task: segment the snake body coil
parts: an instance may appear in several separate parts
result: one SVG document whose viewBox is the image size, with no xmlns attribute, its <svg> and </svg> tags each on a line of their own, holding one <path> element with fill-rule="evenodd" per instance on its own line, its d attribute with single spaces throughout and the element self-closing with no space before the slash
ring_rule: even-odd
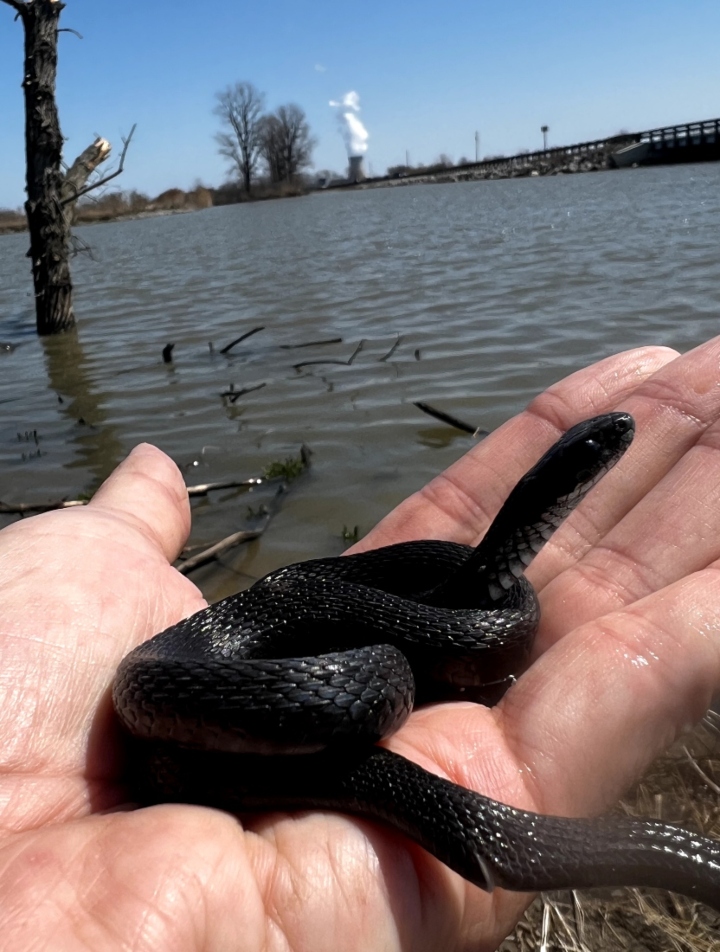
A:
<svg viewBox="0 0 720 952">
<path fill-rule="evenodd" d="M 203 803 L 235 810 L 309 807 L 355 813 L 384 821 L 405 834 L 470 881 L 488 890 L 498 886 L 522 891 L 597 885 L 652 885 L 682 892 L 720 909 L 720 844 L 672 826 L 621 818 L 570 819 L 532 814 L 504 805 L 431 774 L 374 742 L 400 728 L 417 701 L 465 699 L 494 704 L 524 668 L 539 619 L 537 597 L 522 573 L 546 540 L 631 443 L 634 427 L 630 415 L 615 412 L 576 425 L 518 482 L 477 548 L 435 541 L 402 543 L 359 555 L 298 563 L 272 573 L 251 587 L 178 623 L 132 651 L 120 665 L 112 692 L 116 710 L 127 729 L 141 741 L 145 796 L 154 800 Z"/>
</svg>

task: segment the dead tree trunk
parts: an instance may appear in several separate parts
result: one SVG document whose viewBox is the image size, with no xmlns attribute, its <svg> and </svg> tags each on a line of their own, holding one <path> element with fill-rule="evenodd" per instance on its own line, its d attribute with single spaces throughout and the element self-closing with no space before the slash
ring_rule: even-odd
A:
<svg viewBox="0 0 720 952">
<path fill-rule="evenodd" d="M 69 265 L 70 226 L 61 204 L 62 175 L 61 160 L 63 142 L 55 98 L 57 58 L 58 24 L 63 4 L 57 0 L 34 0 L 21 6 L 25 37 L 25 49 L 23 85 L 25 96 L 26 181 L 27 199 L 25 205 L 30 237 L 29 256 L 31 260 L 35 295 L 37 331 L 41 334 L 50 334 L 68 329 L 75 324 L 72 303 L 72 288 Z"/>
<path fill-rule="evenodd" d="M 65 5 L 59 0 L 1 0 L 16 11 L 24 30 L 24 71 L 22 84 L 25 98 L 26 184 L 27 199 L 25 204 L 30 240 L 29 256 L 32 264 L 37 330 L 39 334 L 52 334 L 67 330 L 75 325 L 72 301 L 72 287 L 69 264 L 71 249 L 71 223 L 75 202 L 79 193 L 90 190 L 84 187 L 89 175 L 110 154 L 110 143 L 99 138 L 77 159 L 65 176 L 62 170 L 62 137 L 55 97 L 59 19 Z"/>
</svg>

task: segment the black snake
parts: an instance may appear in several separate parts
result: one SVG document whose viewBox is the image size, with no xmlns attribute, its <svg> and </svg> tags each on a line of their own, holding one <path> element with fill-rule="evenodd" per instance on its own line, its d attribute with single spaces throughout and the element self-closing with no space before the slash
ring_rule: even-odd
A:
<svg viewBox="0 0 720 952">
<path fill-rule="evenodd" d="M 477 548 L 437 541 L 407 542 L 348 557 L 313 560 L 277 570 L 244 591 L 183 620 L 135 649 L 121 662 L 114 685 L 114 704 L 123 724 L 137 740 L 139 771 L 147 800 L 193 802 L 239 811 L 278 808 L 332 809 L 378 819 L 401 831 L 469 881 L 489 890 L 496 886 L 523 891 L 601 885 L 658 886 L 680 892 L 720 909 L 720 843 L 661 823 L 624 818 L 572 819 L 532 814 L 492 800 L 440 778 L 375 743 L 402 725 L 416 702 L 462 699 L 494 704 L 526 665 L 539 618 L 538 599 L 522 572 L 559 524 L 621 456 L 633 438 L 634 423 L 627 413 L 611 413 L 581 423 L 569 430 L 517 484 Z"/>
</svg>

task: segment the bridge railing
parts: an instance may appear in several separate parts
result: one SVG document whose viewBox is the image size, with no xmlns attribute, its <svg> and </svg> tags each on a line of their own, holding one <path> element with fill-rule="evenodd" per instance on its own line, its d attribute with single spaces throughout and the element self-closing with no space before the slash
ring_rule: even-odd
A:
<svg viewBox="0 0 720 952">
<path fill-rule="evenodd" d="M 683 146 L 689 144 L 696 145 L 720 143 L 720 118 L 649 130 L 639 134 L 638 141 L 650 143 L 654 149 Z"/>
</svg>

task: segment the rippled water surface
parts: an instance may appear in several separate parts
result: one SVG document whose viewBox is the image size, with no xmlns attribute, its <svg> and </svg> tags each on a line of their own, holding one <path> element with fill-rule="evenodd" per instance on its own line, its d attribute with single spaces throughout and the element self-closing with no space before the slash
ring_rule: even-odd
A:
<svg viewBox="0 0 720 952">
<path fill-rule="evenodd" d="M 0 354 L 0 501 L 37 502 L 92 491 L 134 444 L 145 439 L 159 445 L 185 469 L 188 483 L 256 476 L 271 461 L 296 455 L 303 442 L 312 450 L 312 469 L 292 486 L 262 539 L 224 559 L 225 569 L 197 573 L 211 597 L 228 592 L 278 565 L 298 558 L 340 552 L 344 526 L 367 530 L 390 508 L 463 453 L 472 439 L 421 414 L 411 403 L 422 399 L 485 429 L 495 428 L 549 383 L 601 356 L 643 343 L 662 343 L 685 350 L 720 330 L 720 164 L 532 179 L 318 194 L 306 198 L 212 209 L 197 213 L 81 228 L 76 235 L 91 246 L 94 257 L 74 261 L 78 334 L 40 341 L 35 336 L 25 235 L 0 236 L 0 340 L 17 346 Z M 216 492 L 196 506 L 194 542 L 209 542 L 244 526 L 249 512 L 273 494 Z M 220 348 L 260 325 L 263 329 L 222 356 Z M 222 391 L 265 385 L 231 402 Z M 162 347 L 175 343 L 173 364 L 162 363 Z M 362 341 L 354 362 L 295 364 L 305 361 L 347 361 Z M 341 342 L 295 346 L 340 337 Z"/>
</svg>

